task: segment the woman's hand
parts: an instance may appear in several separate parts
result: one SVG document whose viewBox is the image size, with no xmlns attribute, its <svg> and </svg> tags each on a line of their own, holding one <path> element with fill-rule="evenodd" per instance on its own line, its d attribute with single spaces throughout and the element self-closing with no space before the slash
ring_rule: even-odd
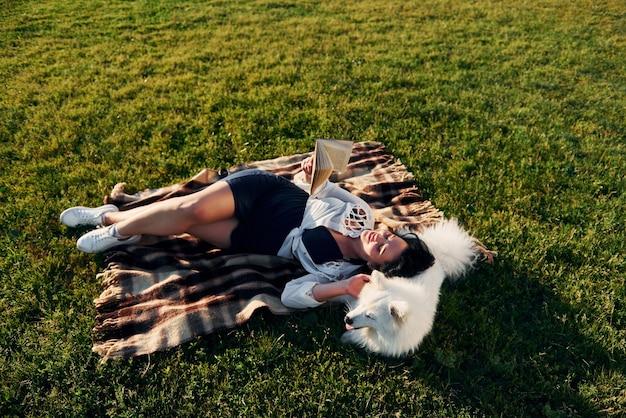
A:
<svg viewBox="0 0 626 418">
<path fill-rule="evenodd" d="M 316 284 L 311 290 L 313 298 L 319 302 L 324 302 L 332 298 L 340 296 L 349 295 L 357 299 L 362 289 L 370 280 L 370 276 L 366 274 L 358 274 L 347 279 L 335 282 Z"/>
<path fill-rule="evenodd" d="M 359 295 L 364 286 L 370 281 L 370 276 L 366 274 L 358 274 L 344 281 L 345 285 L 345 294 L 349 295 L 357 299 Z"/>
<path fill-rule="evenodd" d="M 314 156 L 312 156 L 305 158 L 301 163 L 301 168 L 302 170 L 305 174 L 305 181 L 308 183 L 312 182 L 311 181 L 311 177 L 313 170 L 314 160 Z"/>
</svg>

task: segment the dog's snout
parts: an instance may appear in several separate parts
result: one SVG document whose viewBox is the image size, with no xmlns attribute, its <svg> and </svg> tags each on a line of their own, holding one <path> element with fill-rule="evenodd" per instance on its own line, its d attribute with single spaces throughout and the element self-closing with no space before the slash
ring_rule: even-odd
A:
<svg viewBox="0 0 626 418">
<path fill-rule="evenodd" d="M 351 317 L 347 316 L 344 317 L 344 322 L 349 325 L 351 325 L 353 323 L 353 319 Z"/>
</svg>

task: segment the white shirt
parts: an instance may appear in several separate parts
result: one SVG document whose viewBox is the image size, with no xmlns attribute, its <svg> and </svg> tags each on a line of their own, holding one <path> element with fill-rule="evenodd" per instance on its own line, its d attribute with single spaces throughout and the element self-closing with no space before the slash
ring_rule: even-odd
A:
<svg viewBox="0 0 626 418">
<path fill-rule="evenodd" d="M 282 303 L 287 307 L 300 309 L 318 306 L 322 304 L 313 298 L 311 290 L 316 284 L 342 280 L 351 276 L 361 265 L 354 264 L 343 260 L 338 260 L 317 264 L 311 258 L 302 240 L 302 235 L 305 230 L 323 226 L 352 238 L 358 238 L 363 231 L 373 229 L 375 222 L 373 212 L 366 202 L 327 180 L 307 201 L 301 225 L 291 230 L 277 254 L 283 257 L 297 259 L 309 274 L 288 282 L 281 296 Z M 304 173 L 300 172 L 294 178 L 294 183 L 306 191 L 310 191 L 310 185 L 304 181 Z"/>
</svg>

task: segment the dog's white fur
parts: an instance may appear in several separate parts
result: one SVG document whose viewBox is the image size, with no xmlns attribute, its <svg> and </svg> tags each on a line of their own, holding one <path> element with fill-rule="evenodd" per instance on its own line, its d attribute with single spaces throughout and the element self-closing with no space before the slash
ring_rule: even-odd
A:
<svg viewBox="0 0 626 418">
<path fill-rule="evenodd" d="M 460 227 L 457 221 L 453 219 L 440 222 L 426 228 L 416 235 L 425 243 L 435 260 L 431 267 L 412 278 L 388 278 L 378 271 L 373 271 L 370 282 L 366 283 L 357 300 L 347 302 L 349 311 L 345 317 L 346 331 L 342 336 L 341 341 L 362 347 L 371 352 L 387 356 L 399 357 L 416 350 L 424 338 L 432 329 L 439 298 L 440 288 L 445 278 L 454 279 L 462 276 L 472 268 L 479 255 L 476 245 L 476 240 Z"/>
</svg>

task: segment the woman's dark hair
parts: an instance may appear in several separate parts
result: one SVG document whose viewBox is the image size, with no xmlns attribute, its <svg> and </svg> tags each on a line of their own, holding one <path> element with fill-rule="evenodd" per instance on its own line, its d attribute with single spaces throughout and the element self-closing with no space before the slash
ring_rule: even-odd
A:
<svg viewBox="0 0 626 418">
<path fill-rule="evenodd" d="M 435 260 L 433 255 L 430 252 L 424 242 L 419 239 L 415 234 L 410 233 L 400 237 L 408 244 L 408 248 L 404 250 L 396 260 L 382 264 L 378 269 L 380 271 L 388 277 L 412 277 L 432 266 Z"/>
</svg>

